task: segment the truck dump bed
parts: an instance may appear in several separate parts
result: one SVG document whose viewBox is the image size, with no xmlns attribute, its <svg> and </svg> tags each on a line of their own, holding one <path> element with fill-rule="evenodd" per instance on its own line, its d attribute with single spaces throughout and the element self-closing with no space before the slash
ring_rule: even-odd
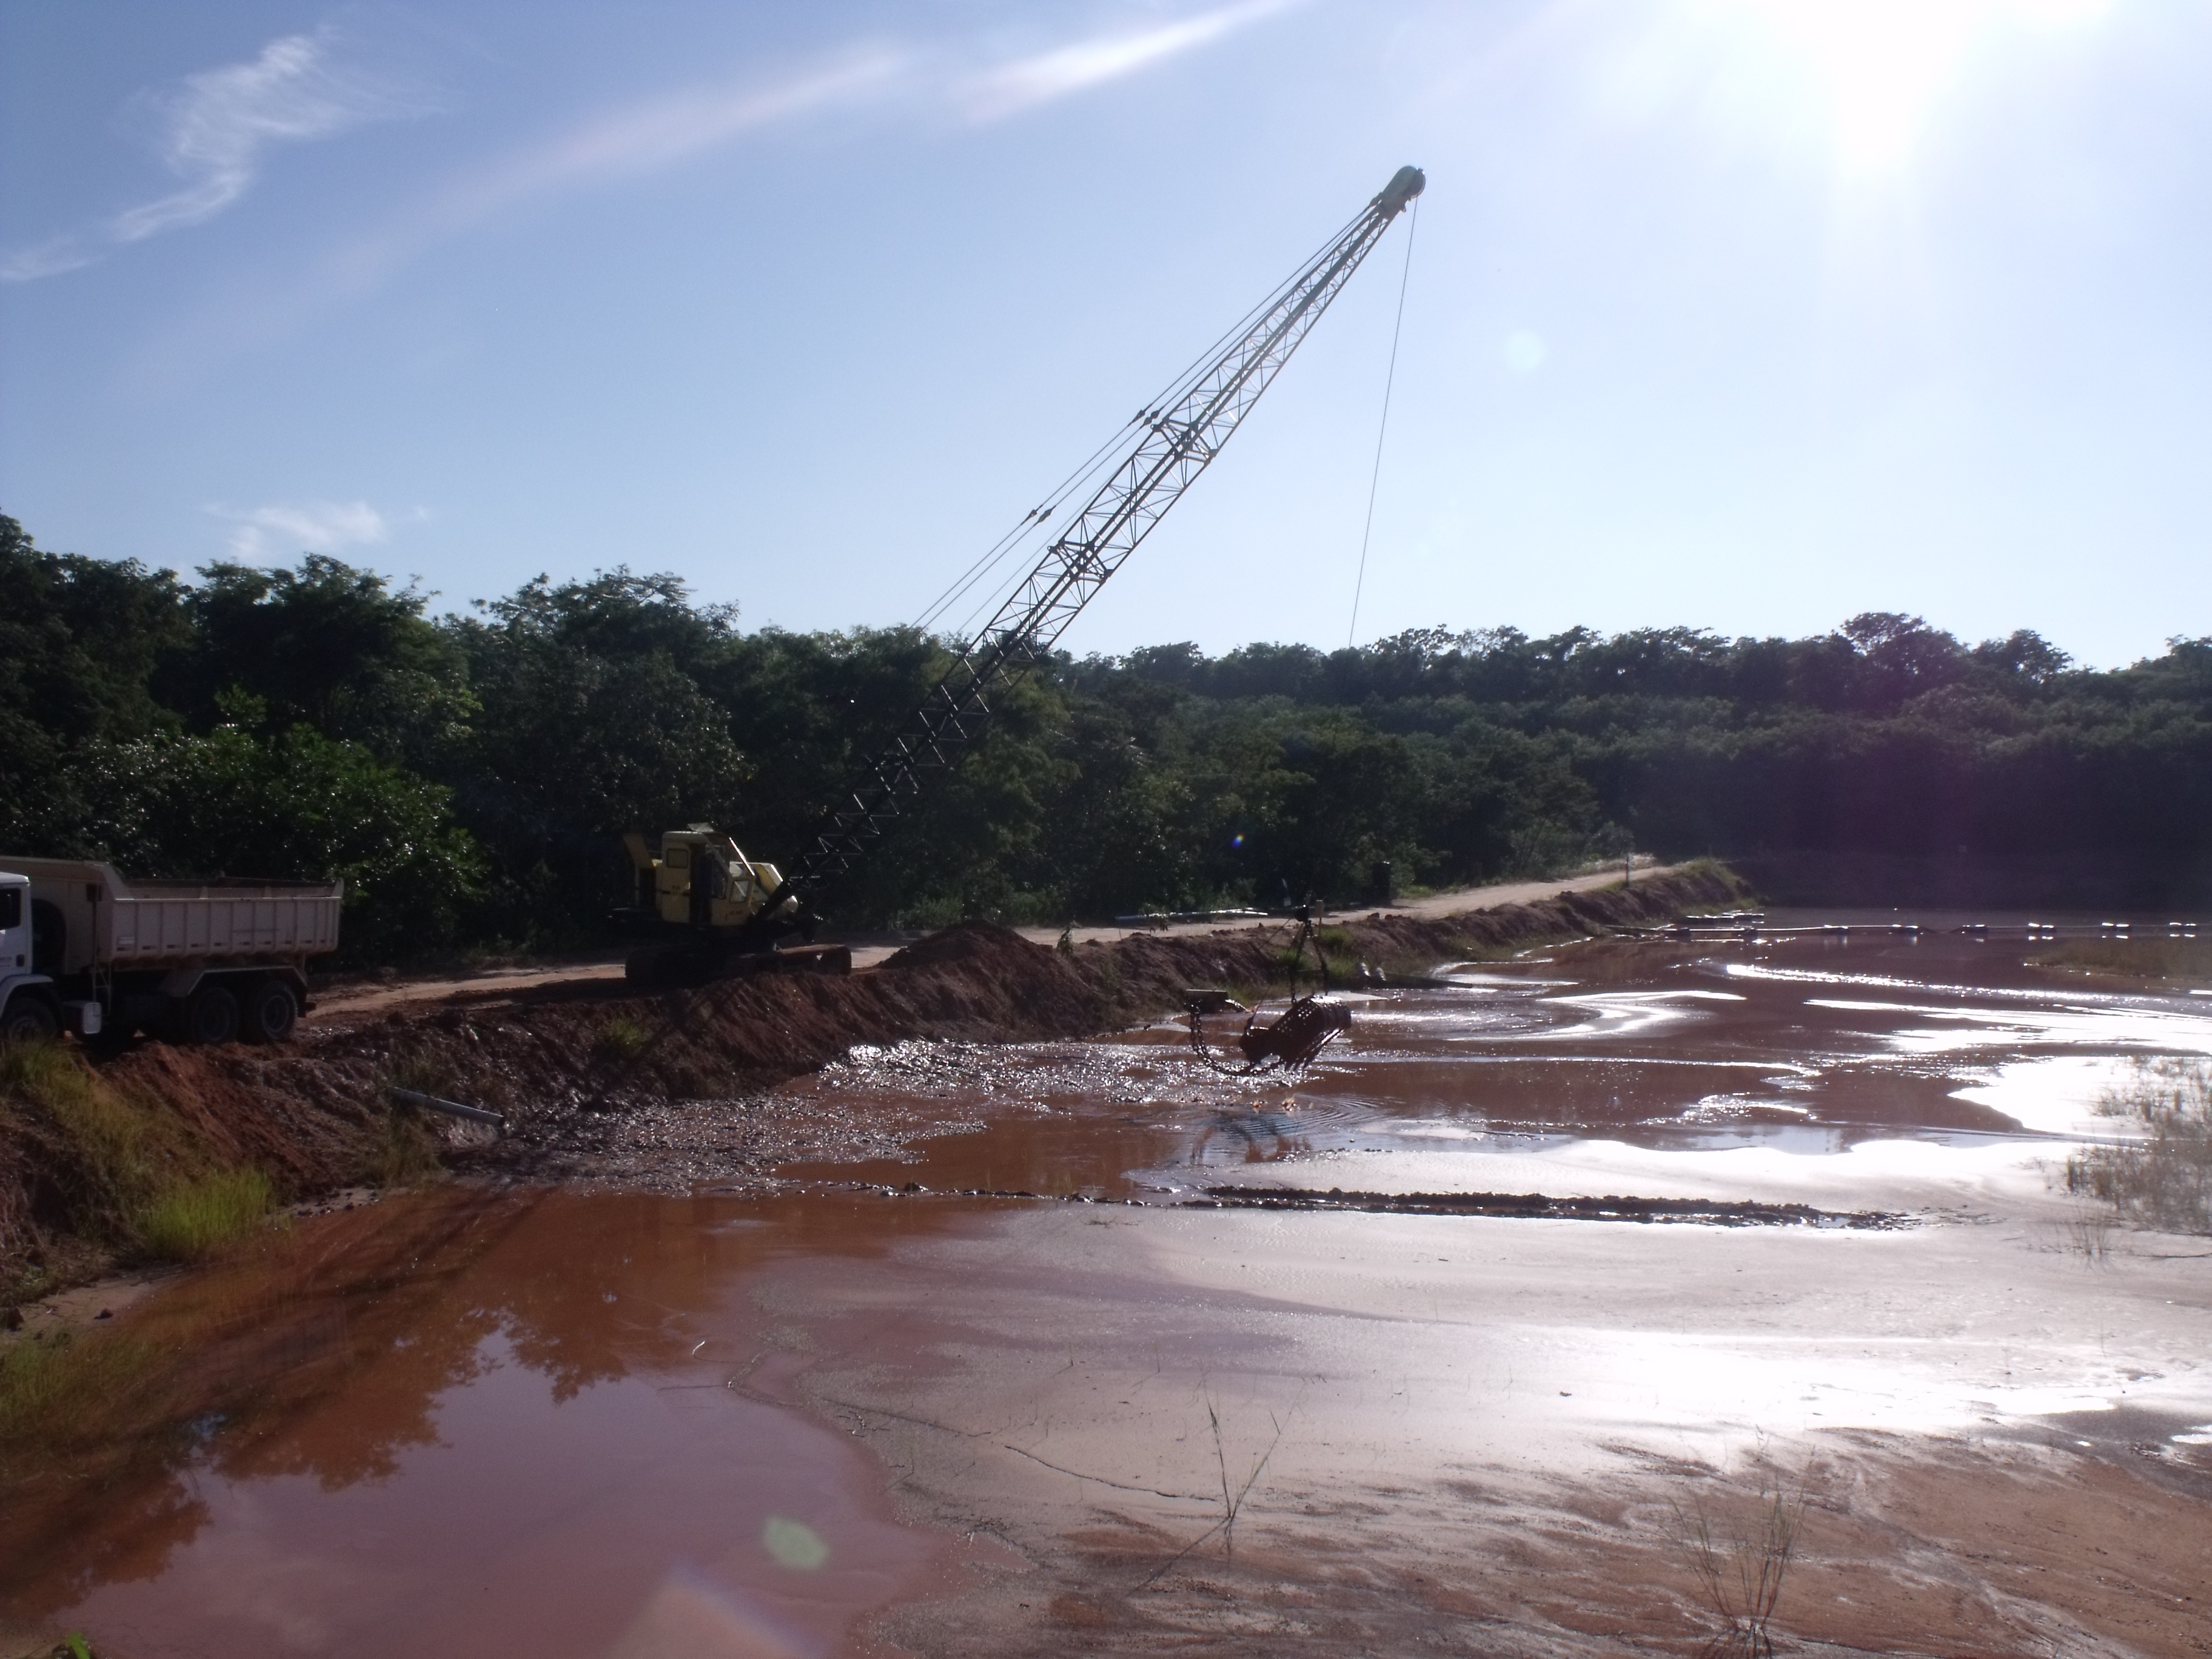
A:
<svg viewBox="0 0 2212 1659">
<path fill-rule="evenodd" d="M 64 926 L 58 972 L 74 975 L 94 967 L 113 972 L 189 964 L 216 965 L 239 958 L 299 961 L 337 949 L 343 883 L 274 883 L 224 878 L 203 882 L 125 881 L 111 866 L 95 861 L 0 856 L 0 866 L 30 878 L 33 900 L 55 905 Z"/>
</svg>

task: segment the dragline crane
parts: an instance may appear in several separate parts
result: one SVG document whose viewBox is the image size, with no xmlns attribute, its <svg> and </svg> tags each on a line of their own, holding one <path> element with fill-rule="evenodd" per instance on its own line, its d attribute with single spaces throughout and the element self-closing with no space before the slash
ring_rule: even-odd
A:
<svg viewBox="0 0 2212 1659">
<path fill-rule="evenodd" d="M 902 733 L 859 771 L 790 873 L 746 859 L 732 841 L 705 826 L 665 835 L 658 860 L 635 835 L 628 841 L 641 884 L 641 916 L 676 934 L 631 956 L 632 978 L 708 977 L 748 962 L 840 969 L 850 961 L 842 946 L 775 950 L 779 940 L 813 933 L 817 891 L 850 870 L 892 821 L 982 732 L 995 692 L 1046 659 L 1062 633 L 1208 465 L 1392 223 L 1425 189 L 1425 173 L 1407 165 L 1344 227 L 1208 353 L 1132 420 L 1122 438 L 1100 453 L 1112 458 L 1094 492 L 1043 549 L 1035 563 L 930 691 Z M 1041 507 L 1024 520 L 1029 532 L 1056 515 Z M 986 556 L 969 580 L 988 577 L 994 556 Z M 1092 466 L 1070 482 L 1078 488 L 1101 473 Z"/>
</svg>

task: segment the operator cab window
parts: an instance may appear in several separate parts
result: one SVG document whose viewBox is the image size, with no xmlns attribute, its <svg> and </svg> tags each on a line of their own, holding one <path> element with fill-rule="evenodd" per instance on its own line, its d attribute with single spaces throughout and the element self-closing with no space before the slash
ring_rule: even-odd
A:
<svg viewBox="0 0 2212 1659">
<path fill-rule="evenodd" d="M 23 889 L 17 887 L 9 887 L 0 890 L 0 931 L 13 929 L 21 925 Z"/>
</svg>

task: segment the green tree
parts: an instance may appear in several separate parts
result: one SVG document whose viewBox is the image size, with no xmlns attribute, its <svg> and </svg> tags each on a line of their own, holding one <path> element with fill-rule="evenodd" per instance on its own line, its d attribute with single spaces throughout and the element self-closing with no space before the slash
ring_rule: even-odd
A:
<svg viewBox="0 0 2212 1659">
<path fill-rule="evenodd" d="M 86 812 L 68 851 L 109 858 L 136 874 L 176 878 L 203 875 L 347 882 L 343 947 L 348 957 L 368 961 L 418 956 L 453 944 L 473 892 L 480 860 L 470 836 L 451 822 L 446 790 L 379 760 L 367 749 L 300 726 L 272 737 L 226 727 L 204 735 L 165 734 L 122 743 L 99 741 L 86 746 L 72 761 L 75 782 Z"/>
<path fill-rule="evenodd" d="M 336 738 L 362 744 L 385 760 L 428 770 L 447 762 L 465 738 L 476 704 L 468 687 L 468 662 L 459 641 L 425 617 L 428 596 L 414 586 L 395 591 L 382 576 L 312 553 L 294 569 L 266 569 L 221 562 L 201 568 L 201 583 L 185 596 L 192 629 L 192 648 L 173 671 L 165 690 L 200 729 L 240 720 L 280 732 L 304 724 Z"/>
<path fill-rule="evenodd" d="M 131 738 L 177 726 L 176 716 L 155 698 L 150 684 L 163 665 L 190 645 L 191 624 L 173 574 L 150 571 L 135 561 L 114 562 L 42 551 L 14 519 L 0 515 L 0 844 L 35 848 L 48 842 L 82 815 L 82 805 L 70 795 L 66 762 L 73 748 L 90 740 Z"/>
<path fill-rule="evenodd" d="M 731 734 L 726 710 L 702 690 L 698 680 L 732 650 L 732 611 L 691 607 L 679 579 L 619 570 L 557 586 L 542 577 L 449 629 L 465 656 L 480 710 L 466 745 L 450 771 L 460 813 L 489 854 L 485 922 L 508 938 L 551 943 L 593 933 L 605 911 L 630 896 L 630 874 L 618 838 L 629 829 L 652 833 L 695 822 L 725 823 L 735 817 L 748 768 Z"/>
</svg>

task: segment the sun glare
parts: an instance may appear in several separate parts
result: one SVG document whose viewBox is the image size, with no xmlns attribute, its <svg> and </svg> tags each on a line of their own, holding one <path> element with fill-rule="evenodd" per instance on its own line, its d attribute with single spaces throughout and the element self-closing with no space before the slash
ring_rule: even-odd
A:
<svg viewBox="0 0 2212 1659">
<path fill-rule="evenodd" d="M 1978 48 L 1996 33 L 2019 27 L 2051 28 L 2093 21 L 2109 9 L 2110 0 L 1739 0 L 1739 6 L 1788 55 L 1812 71 L 1821 88 L 1837 161 L 1846 173 L 1863 173 L 1891 171 L 1908 159 L 1928 119 Z"/>
</svg>

